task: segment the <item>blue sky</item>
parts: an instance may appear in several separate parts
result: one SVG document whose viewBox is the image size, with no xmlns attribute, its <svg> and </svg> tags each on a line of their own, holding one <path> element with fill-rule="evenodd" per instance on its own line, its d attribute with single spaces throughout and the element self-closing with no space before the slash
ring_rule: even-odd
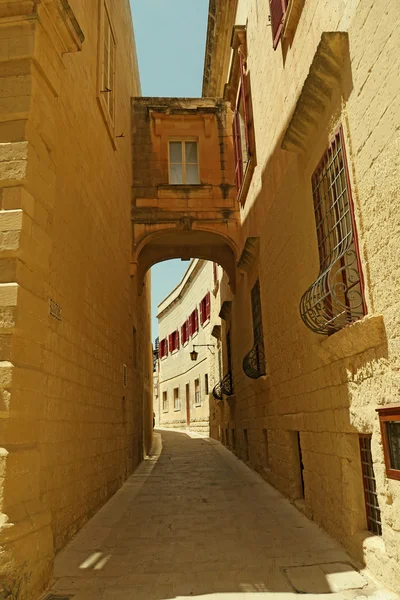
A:
<svg viewBox="0 0 400 600">
<path fill-rule="evenodd" d="M 143 96 L 201 97 L 205 47 L 209 0 L 131 0 L 131 4 Z M 155 318 L 157 306 L 168 293 L 177 285 L 189 264 L 180 260 L 174 260 L 157 264 L 152 269 L 152 334 L 153 340 L 157 335 L 157 319 Z"/>
</svg>

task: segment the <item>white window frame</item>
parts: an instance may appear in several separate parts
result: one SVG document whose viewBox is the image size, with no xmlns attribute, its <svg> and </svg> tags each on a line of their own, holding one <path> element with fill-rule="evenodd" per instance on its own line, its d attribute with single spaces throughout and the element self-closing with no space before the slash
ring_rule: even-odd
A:
<svg viewBox="0 0 400 600">
<path fill-rule="evenodd" d="M 168 395 L 168 391 L 164 390 L 162 393 L 162 402 L 163 412 L 166 413 L 169 411 Z M 165 393 L 166 404 L 167 408 L 164 407 L 164 395 Z"/>
<path fill-rule="evenodd" d="M 196 138 L 168 138 L 168 177 L 169 185 L 200 185 L 200 165 L 199 140 Z M 186 142 L 197 143 L 197 163 L 188 163 L 191 164 L 197 164 L 198 172 L 198 182 L 195 184 L 186 184 L 186 159 L 185 144 Z M 179 142 L 181 143 L 181 147 L 182 163 L 171 163 L 174 164 L 182 164 L 182 183 L 171 183 L 171 170 L 170 143 L 172 142 L 176 143 Z"/>
<path fill-rule="evenodd" d="M 201 398 L 201 378 L 200 376 L 194 380 L 194 398 L 195 406 L 199 407 L 200 406 L 202 405 Z M 197 393 L 196 390 L 196 381 L 200 382 L 199 383 L 198 387 L 198 391 Z M 197 398 L 197 394 L 198 392 L 198 401 Z"/>
<path fill-rule="evenodd" d="M 173 392 L 174 396 L 174 411 L 180 411 L 181 409 L 180 389 L 179 386 L 175 388 L 174 388 Z M 177 397 L 175 397 L 175 392 L 177 389 L 178 393 Z"/>
</svg>

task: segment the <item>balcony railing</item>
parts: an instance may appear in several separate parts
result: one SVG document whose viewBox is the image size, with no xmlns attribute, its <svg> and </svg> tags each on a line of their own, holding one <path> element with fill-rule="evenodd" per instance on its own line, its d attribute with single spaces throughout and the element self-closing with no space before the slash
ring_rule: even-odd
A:
<svg viewBox="0 0 400 600">
<path fill-rule="evenodd" d="M 249 378 L 256 379 L 266 374 L 266 368 L 264 346 L 263 342 L 258 342 L 260 343 L 255 344 L 248 354 L 244 357 L 243 362 L 243 369 L 245 373 Z"/>
<path fill-rule="evenodd" d="M 223 400 L 223 393 L 227 396 L 233 395 L 233 391 L 232 376 L 230 370 L 225 377 L 218 383 L 216 385 L 213 390 L 213 397 L 217 400 Z"/>
</svg>

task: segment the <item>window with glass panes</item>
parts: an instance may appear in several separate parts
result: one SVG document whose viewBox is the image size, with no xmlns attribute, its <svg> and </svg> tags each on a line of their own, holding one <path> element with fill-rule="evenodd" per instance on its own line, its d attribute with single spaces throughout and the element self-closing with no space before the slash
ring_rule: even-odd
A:
<svg viewBox="0 0 400 600">
<path fill-rule="evenodd" d="M 201 405 L 200 388 L 200 379 L 196 379 L 194 384 L 195 386 L 195 405 Z"/>
<path fill-rule="evenodd" d="M 164 391 L 162 395 L 163 407 L 163 411 L 166 412 L 168 411 L 168 402 L 167 391 Z"/>
<path fill-rule="evenodd" d="M 192 185 L 199 184 L 198 142 L 193 140 L 175 140 L 169 142 L 169 183 L 172 185 Z"/>
</svg>

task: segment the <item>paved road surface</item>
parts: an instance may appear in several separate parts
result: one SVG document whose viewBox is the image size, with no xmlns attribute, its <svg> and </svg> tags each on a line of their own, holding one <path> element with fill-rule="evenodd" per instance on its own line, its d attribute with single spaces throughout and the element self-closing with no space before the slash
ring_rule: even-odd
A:
<svg viewBox="0 0 400 600">
<path fill-rule="evenodd" d="M 327 600 L 385 600 L 395 598 L 352 567 L 350 559 L 336 543 L 294 508 L 288 501 L 217 442 L 197 436 L 163 430 L 157 433 L 151 455 L 120 490 L 57 557 L 52 593 L 73 595 L 73 600 L 164 600 L 175 598 L 201 598 L 205 600 L 292 600 L 296 598 Z"/>
</svg>

